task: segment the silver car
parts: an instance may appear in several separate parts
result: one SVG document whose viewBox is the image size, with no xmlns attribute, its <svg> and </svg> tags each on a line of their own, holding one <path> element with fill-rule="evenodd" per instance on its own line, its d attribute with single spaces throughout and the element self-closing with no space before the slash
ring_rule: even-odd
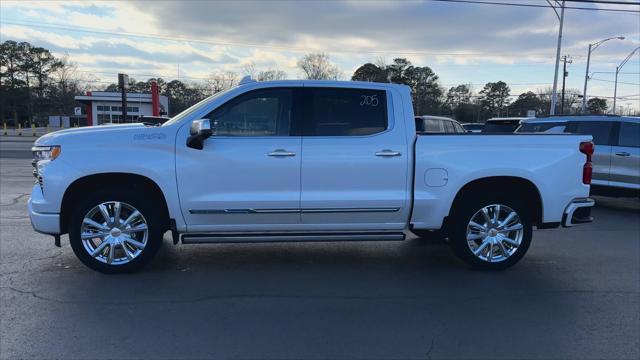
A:
<svg viewBox="0 0 640 360">
<path fill-rule="evenodd" d="M 555 117 L 523 119 L 516 132 L 523 133 L 567 133 L 588 134 L 593 136 L 596 147 L 593 159 L 593 189 L 595 193 L 615 194 L 640 196 L 640 118 L 636 117 L 604 116 L 559 116 Z"/>
</svg>

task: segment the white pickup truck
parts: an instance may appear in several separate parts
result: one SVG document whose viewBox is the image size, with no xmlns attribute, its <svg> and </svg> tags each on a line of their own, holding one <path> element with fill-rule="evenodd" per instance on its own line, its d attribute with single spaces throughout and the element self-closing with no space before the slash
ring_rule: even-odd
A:
<svg viewBox="0 0 640 360">
<path fill-rule="evenodd" d="M 69 234 L 70 247 L 84 264 L 98 271 L 109 273 L 130 271 L 149 261 L 161 246 L 164 232 L 171 231 L 174 243 L 395 240 L 438 230 L 446 235 L 456 254 L 475 268 L 502 269 L 514 264 L 525 255 L 532 238 L 532 228 L 568 226 L 591 217 L 574 217 L 576 210 L 595 205 L 589 196 L 593 147 L 590 136 L 563 134 L 551 135 L 505 134 L 417 134 L 409 87 L 394 84 L 328 81 L 288 81 L 266 82 L 243 81 L 242 85 L 217 94 L 188 109 L 161 126 L 128 124 L 69 129 L 42 136 L 33 146 L 35 183 L 28 204 L 31 221 L 36 231 L 53 235 L 59 247 L 61 234 Z"/>
</svg>

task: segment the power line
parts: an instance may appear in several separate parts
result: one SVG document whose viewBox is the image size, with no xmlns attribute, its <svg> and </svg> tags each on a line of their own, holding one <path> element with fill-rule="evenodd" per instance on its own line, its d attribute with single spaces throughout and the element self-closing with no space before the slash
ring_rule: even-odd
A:
<svg viewBox="0 0 640 360">
<path fill-rule="evenodd" d="M 590 78 L 590 80 L 604 82 L 611 83 L 615 83 L 615 81 L 602 79 L 594 78 Z M 622 82 L 618 81 L 618 85 L 619 84 L 631 85 L 640 86 L 640 83 L 636 83 Z"/>
<path fill-rule="evenodd" d="M 107 31 L 93 28 L 81 27 L 65 26 L 53 24 L 47 24 L 25 21 L 18 21 L 10 19 L 0 19 L 0 22 L 19 26 L 34 27 L 66 31 L 87 33 L 114 36 L 146 38 L 172 41 L 200 43 L 219 46 L 230 46 L 252 48 L 261 48 L 297 52 L 322 51 L 322 49 L 293 47 L 250 43 L 228 42 L 207 40 L 148 33 L 138 33 L 122 31 L 118 32 Z M 466 57 L 470 56 L 479 57 L 488 57 L 513 56 L 513 54 L 494 54 L 472 53 L 434 53 L 422 51 L 390 50 L 355 50 L 342 49 L 338 50 L 325 50 L 334 53 L 379 54 L 377 55 L 390 54 L 413 55 L 438 56 L 451 56 Z"/>
<path fill-rule="evenodd" d="M 615 74 L 615 71 L 598 71 L 597 72 L 593 72 L 590 74 Z M 622 75 L 640 75 L 640 72 L 620 72 L 617 74 Z"/>
<path fill-rule="evenodd" d="M 507 6 L 526 7 L 535 8 L 554 8 L 549 5 L 537 4 L 533 4 L 513 3 L 493 1 L 477 0 L 429 0 L 427 1 L 457 3 L 466 4 L 492 5 Z M 570 6 L 564 6 L 564 9 L 576 10 L 599 11 L 613 12 L 626 13 L 640 13 L 640 10 L 619 9 L 603 8 L 586 7 Z"/>
<path fill-rule="evenodd" d="M 636 2 L 636 3 L 632 2 L 616 0 L 566 0 L 564 1 L 569 2 L 588 3 L 599 4 L 620 5 L 636 5 L 640 6 L 640 2 Z"/>
</svg>

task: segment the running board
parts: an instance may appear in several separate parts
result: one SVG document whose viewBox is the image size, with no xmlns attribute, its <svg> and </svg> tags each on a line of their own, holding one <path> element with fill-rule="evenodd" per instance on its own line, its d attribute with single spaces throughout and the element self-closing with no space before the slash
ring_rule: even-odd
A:
<svg viewBox="0 0 640 360">
<path fill-rule="evenodd" d="M 182 244 L 216 243 L 251 243 L 274 242 L 320 242 L 343 241 L 400 241 L 405 239 L 405 234 L 401 232 L 372 232 L 358 233 L 354 232 L 338 233 L 288 232 L 282 233 L 230 233 L 208 234 L 185 234 L 181 235 Z"/>
</svg>

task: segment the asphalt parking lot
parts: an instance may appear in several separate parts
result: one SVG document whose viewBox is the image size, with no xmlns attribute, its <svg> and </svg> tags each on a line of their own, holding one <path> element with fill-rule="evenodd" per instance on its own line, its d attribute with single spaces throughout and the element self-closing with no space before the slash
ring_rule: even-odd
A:
<svg viewBox="0 0 640 360">
<path fill-rule="evenodd" d="M 574 228 L 536 231 L 529 254 L 515 267 L 503 272 L 479 272 L 470 270 L 456 260 L 446 244 L 425 241 L 300 244 L 174 245 L 168 239 L 154 262 L 138 274 L 109 276 L 88 270 L 74 256 L 64 236 L 62 249 L 53 246 L 53 238 L 33 232 L 25 206 L 33 182 L 28 150 L 29 140 L 0 141 L 0 358 L 4 359 L 25 358 L 106 359 L 120 358 L 345 359 L 640 359 L 640 200 L 597 198 L 598 205 L 593 212 L 596 222 Z"/>
</svg>

